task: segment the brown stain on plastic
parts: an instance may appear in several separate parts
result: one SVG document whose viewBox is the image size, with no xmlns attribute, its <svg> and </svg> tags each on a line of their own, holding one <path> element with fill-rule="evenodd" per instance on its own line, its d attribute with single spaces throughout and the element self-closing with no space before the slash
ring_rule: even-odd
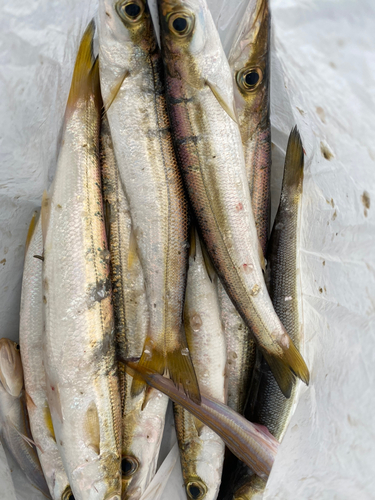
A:
<svg viewBox="0 0 375 500">
<path fill-rule="evenodd" d="M 334 157 L 333 153 L 330 150 L 327 145 L 322 142 L 321 142 L 320 146 L 321 150 L 321 152 L 324 158 L 329 161 Z"/>
<path fill-rule="evenodd" d="M 370 197 L 368 192 L 366 191 L 365 190 L 361 196 L 361 200 L 364 207 L 364 214 L 366 218 L 368 215 L 368 211 L 370 208 Z"/>
</svg>

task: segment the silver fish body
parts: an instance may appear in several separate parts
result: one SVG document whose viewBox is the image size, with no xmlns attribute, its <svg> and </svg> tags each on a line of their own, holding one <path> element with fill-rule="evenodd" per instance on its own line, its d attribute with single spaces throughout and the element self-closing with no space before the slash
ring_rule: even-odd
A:
<svg viewBox="0 0 375 500">
<path fill-rule="evenodd" d="M 65 117 L 62 145 L 60 149 L 56 173 L 49 200 L 43 202 L 42 213 L 44 248 L 43 284 L 45 320 L 45 338 L 44 363 L 46 371 L 47 392 L 57 444 L 76 500 L 120 500 L 121 496 L 121 414 L 114 340 L 114 327 L 109 270 L 109 259 L 103 215 L 99 154 L 99 130 L 101 111 L 98 65 L 92 58 L 92 45 L 94 26 L 92 21 L 83 36 L 77 57 Z"/>
<path fill-rule="evenodd" d="M 113 294 L 117 351 L 121 357 L 141 357 L 148 325 L 148 311 L 145 291 L 143 270 L 132 242 L 132 226 L 129 207 L 122 185 L 117 165 L 107 115 L 102 117 L 101 134 L 101 160 L 103 187 L 103 192 L 108 240 L 111 259 L 111 275 Z M 120 388 L 122 405 L 122 488 L 123 500 L 130 498 L 136 500 L 140 498 L 155 473 L 164 426 L 165 416 L 168 399 L 157 390 L 151 389 L 138 395 L 131 394 L 132 377 L 126 373 L 120 362 Z"/>
<path fill-rule="evenodd" d="M 47 399 L 46 382 L 43 360 L 44 327 L 43 308 L 42 271 L 43 263 L 40 258 L 43 254 L 43 244 L 41 219 L 40 216 L 26 251 L 23 276 L 20 315 L 20 345 L 26 395 L 26 401 L 32 435 L 37 447 L 38 456 L 53 500 L 64 500 L 64 495 L 68 494 L 70 490 L 68 478 L 65 472 L 55 438 Z"/>
<path fill-rule="evenodd" d="M 190 257 L 184 315 L 185 329 L 189 348 L 197 375 L 202 394 L 224 403 L 226 402 L 226 346 L 223 328 L 221 323 L 216 278 L 211 282 L 205 266 L 200 243 L 197 238 L 196 247 L 196 255 Z M 188 498 L 204 498 L 208 500 L 215 500 L 218 494 L 224 457 L 224 442 L 212 429 L 198 421 L 189 411 L 178 405 L 174 405 L 176 430 L 179 443 L 183 477 Z"/>
<path fill-rule="evenodd" d="M 16 344 L 8 339 L 0 339 L 0 367 L 1 379 L 7 380 L 8 384 L 0 383 L 0 435 L 18 464 L 32 484 L 44 494 L 48 498 L 50 498 L 48 487 L 45 480 L 38 457 L 36 449 L 32 442 L 25 401 L 25 395 L 22 389 L 22 368 L 19 350 L 16 349 Z M 11 387 L 16 385 L 19 389 L 14 391 L 8 392 L 5 386 Z M 9 361 L 9 367 L 5 366 L 4 362 Z"/>
<path fill-rule="evenodd" d="M 99 38 L 101 83 L 104 102 L 107 111 L 119 172 L 130 209 L 133 230 L 140 260 L 144 273 L 149 315 L 149 324 L 146 341 L 140 362 L 162 373 L 166 370 L 174 381 L 182 384 L 192 397 L 199 401 L 199 392 L 182 325 L 182 316 L 187 273 L 189 224 L 186 198 L 174 151 L 165 99 L 162 63 L 147 4 L 144 0 L 131 4 L 126 1 L 102 0 L 99 13 L 100 25 Z M 144 388 L 143 382 L 139 379 L 134 381 L 132 390 L 135 395 Z M 132 4 L 136 13 L 132 15 Z"/>
</svg>

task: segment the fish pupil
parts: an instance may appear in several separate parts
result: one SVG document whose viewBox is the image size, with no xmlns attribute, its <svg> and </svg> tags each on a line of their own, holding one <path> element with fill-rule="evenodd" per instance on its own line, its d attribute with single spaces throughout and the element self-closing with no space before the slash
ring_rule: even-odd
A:
<svg viewBox="0 0 375 500">
<path fill-rule="evenodd" d="M 176 18 L 173 22 L 173 28 L 178 32 L 182 32 L 186 29 L 187 25 L 187 23 L 186 19 L 181 17 L 182 18 Z"/>
<path fill-rule="evenodd" d="M 123 458 L 121 464 L 122 471 L 123 475 L 128 476 L 132 475 L 136 471 L 138 467 L 138 463 L 136 459 L 132 458 Z"/>
<path fill-rule="evenodd" d="M 196 500 L 200 498 L 201 492 L 200 488 L 198 486 L 194 485 L 190 485 L 189 488 L 189 494 L 192 499 Z"/>
<path fill-rule="evenodd" d="M 68 498 L 68 500 L 75 500 L 75 498 L 73 494 L 70 494 Z"/>
<path fill-rule="evenodd" d="M 138 16 L 141 10 L 140 6 L 134 3 L 130 3 L 125 6 L 125 11 L 128 16 L 134 18 Z"/>
<path fill-rule="evenodd" d="M 250 86 L 253 86 L 257 84 L 259 80 L 259 74 L 255 71 L 248 73 L 245 78 L 246 84 Z"/>
</svg>

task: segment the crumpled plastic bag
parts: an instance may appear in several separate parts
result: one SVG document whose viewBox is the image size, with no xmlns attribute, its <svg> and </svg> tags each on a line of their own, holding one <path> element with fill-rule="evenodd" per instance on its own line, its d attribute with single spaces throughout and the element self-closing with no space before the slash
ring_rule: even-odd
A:
<svg viewBox="0 0 375 500">
<path fill-rule="evenodd" d="M 271 111 L 273 154 L 272 190 L 272 214 L 277 208 L 285 150 L 290 129 L 297 123 L 306 153 L 301 236 L 300 263 L 306 360 L 311 370 L 310 388 L 302 388 L 299 403 L 278 453 L 266 490 L 265 499 L 299 500 L 370 499 L 374 494 L 375 434 L 373 384 L 375 376 L 375 338 L 374 333 L 375 299 L 374 205 L 375 195 L 375 55 L 374 4 L 369 0 L 359 2 L 323 0 L 272 0 L 272 59 Z M 1 147 L 0 182 L 0 336 L 18 339 L 19 308 L 25 238 L 32 213 L 40 204 L 43 190 L 49 186 L 55 169 L 62 123 L 76 52 L 81 34 L 98 7 L 96 0 L 3 0 L 0 12 L 0 141 Z M 172 418 L 167 423 L 161 459 L 165 458 L 162 479 L 175 464 L 164 491 L 152 490 L 147 499 L 186 500 L 177 453 Z M 43 500 L 43 496 L 30 486 L 13 460 L 0 445 L 0 500 Z M 248 0 L 208 0 L 227 53 L 237 24 Z"/>
</svg>

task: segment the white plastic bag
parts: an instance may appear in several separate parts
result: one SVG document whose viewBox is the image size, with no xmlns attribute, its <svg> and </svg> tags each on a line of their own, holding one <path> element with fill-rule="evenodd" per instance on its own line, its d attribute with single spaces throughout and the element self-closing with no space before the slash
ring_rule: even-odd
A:
<svg viewBox="0 0 375 500">
<path fill-rule="evenodd" d="M 375 433 L 373 383 L 375 376 L 375 253 L 374 249 L 375 171 L 375 50 L 374 5 L 370 0 L 272 0 L 271 4 L 272 20 L 272 84 L 271 88 L 273 159 L 272 188 L 274 214 L 277 207 L 284 155 L 290 128 L 298 124 L 306 153 L 301 250 L 301 274 L 307 361 L 311 371 L 311 387 L 303 389 L 297 409 L 281 446 L 267 486 L 265 499 L 300 500 L 321 499 L 358 500 L 374 498 Z M 43 190 L 48 187 L 54 172 L 62 123 L 76 52 L 81 34 L 98 7 L 95 0 L 3 0 L 0 12 L 0 149 L 1 153 L 0 176 L 0 336 L 17 339 L 24 244 L 32 212 L 39 207 Z M 37 500 L 45 498 L 29 485 L 10 456 L 7 461 L 0 446 L 0 500 Z M 209 0 L 210 5 L 225 47 L 228 52 L 236 24 L 248 0 Z M 186 500 L 178 460 L 162 497 L 166 500 Z M 165 447 L 169 448 L 174 443 L 170 423 Z"/>
</svg>

